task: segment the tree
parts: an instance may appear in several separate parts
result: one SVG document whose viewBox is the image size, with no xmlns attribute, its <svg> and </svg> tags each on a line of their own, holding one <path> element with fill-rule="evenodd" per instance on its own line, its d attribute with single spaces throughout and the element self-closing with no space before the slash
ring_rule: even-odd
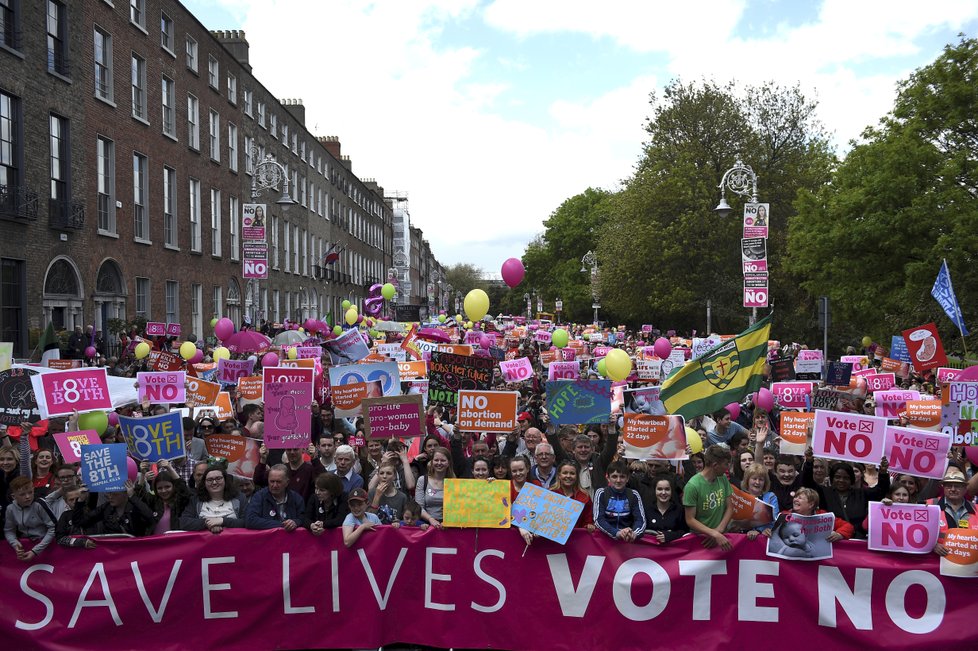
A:
<svg viewBox="0 0 978 651">
<path fill-rule="evenodd" d="M 785 226 L 794 216 L 792 203 L 799 188 L 816 186 L 826 180 L 833 160 L 823 129 L 815 117 L 815 104 L 805 98 L 797 88 L 782 88 L 770 83 L 740 92 L 734 84 L 719 86 L 711 82 L 685 84 L 677 80 L 666 86 L 661 103 L 652 95 L 653 114 L 646 127 L 650 137 L 634 174 L 609 204 L 615 219 L 607 221 L 600 234 L 599 258 L 602 265 L 602 303 L 631 324 L 649 323 L 679 330 L 704 329 L 707 300 L 713 305 L 713 330 L 738 333 L 746 324 L 747 311 L 742 307 L 741 218 L 742 201 L 727 195 L 735 210 L 731 218 L 721 219 L 712 211 L 718 197 L 717 186 L 725 170 L 741 157 L 761 178 L 761 201 L 771 204 L 772 225 L 769 246 L 772 296 L 790 298 L 793 283 L 783 265 Z M 778 320 L 778 336 L 790 335 L 792 319 Z"/>
<path fill-rule="evenodd" d="M 460 293 L 464 296 L 470 291 L 477 288 L 485 290 L 487 287 L 487 283 L 484 278 L 484 273 L 482 269 L 474 265 L 467 263 L 457 263 L 444 269 L 445 281 L 452 286 L 453 290 Z"/>
<path fill-rule="evenodd" d="M 828 295 L 834 304 L 833 332 L 841 344 L 856 341 L 866 334 L 884 343 L 901 330 L 934 320 L 942 329 L 945 341 L 957 342 L 956 331 L 929 292 L 943 259 L 947 258 L 966 323 L 976 319 L 971 307 L 978 296 L 978 271 L 972 263 L 978 247 L 978 167 L 975 156 L 978 130 L 978 41 L 963 38 L 957 45 L 948 45 L 935 62 L 922 68 L 901 83 L 893 111 L 877 127 L 867 129 L 836 172 L 830 185 L 800 195 L 796 205 L 803 218 L 792 222 L 789 233 L 789 267 L 809 296 Z"/>
</svg>

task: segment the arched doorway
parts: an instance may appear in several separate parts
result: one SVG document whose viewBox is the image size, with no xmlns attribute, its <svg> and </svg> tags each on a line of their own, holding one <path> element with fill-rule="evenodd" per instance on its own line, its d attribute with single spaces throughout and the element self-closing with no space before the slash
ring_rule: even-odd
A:
<svg viewBox="0 0 978 651">
<path fill-rule="evenodd" d="M 72 330 L 76 326 L 84 326 L 84 290 L 80 274 L 74 262 L 69 257 L 59 256 L 50 263 L 45 275 L 42 305 L 44 312 L 44 324 L 53 323 L 56 330 Z"/>
<path fill-rule="evenodd" d="M 118 263 L 112 259 L 106 259 L 101 264 L 97 274 L 94 299 L 95 303 L 95 326 L 97 331 L 101 331 L 103 340 L 108 341 L 115 339 L 108 334 L 108 322 L 112 319 L 126 319 L 126 305 L 127 289 Z"/>
</svg>

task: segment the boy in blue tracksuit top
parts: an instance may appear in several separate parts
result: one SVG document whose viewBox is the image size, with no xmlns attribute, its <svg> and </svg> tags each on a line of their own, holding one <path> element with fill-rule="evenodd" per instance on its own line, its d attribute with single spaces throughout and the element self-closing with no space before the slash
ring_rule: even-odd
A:
<svg viewBox="0 0 978 651">
<path fill-rule="evenodd" d="M 594 519 L 595 525 L 602 531 L 614 539 L 630 542 L 637 540 L 645 532 L 646 522 L 644 507 L 641 497 L 637 491 L 626 487 L 630 472 L 626 464 L 620 460 L 609 464 L 606 475 L 609 486 L 597 490 L 593 497 Z"/>
</svg>

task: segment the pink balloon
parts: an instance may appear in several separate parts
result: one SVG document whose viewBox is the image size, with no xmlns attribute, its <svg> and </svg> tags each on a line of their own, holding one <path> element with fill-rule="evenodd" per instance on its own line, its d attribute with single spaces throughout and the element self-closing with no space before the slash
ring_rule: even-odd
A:
<svg viewBox="0 0 978 651">
<path fill-rule="evenodd" d="M 487 334 L 482 334 L 479 338 L 479 344 L 482 349 L 488 349 L 491 344 L 491 339 Z"/>
<path fill-rule="evenodd" d="M 725 408 L 730 414 L 732 420 L 736 421 L 739 417 L 741 411 L 741 407 L 739 403 L 734 402 L 727 405 Z"/>
<path fill-rule="evenodd" d="M 127 456 L 127 474 L 129 480 L 135 482 L 138 476 L 138 465 L 132 458 Z"/>
<path fill-rule="evenodd" d="M 108 413 L 107 418 L 109 425 L 114 426 L 112 427 L 118 426 L 119 422 L 118 414 L 113 411 Z"/>
<path fill-rule="evenodd" d="M 504 281 L 510 288 L 514 288 L 521 283 L 525 275 L 525 269 L 522 262 L 517 258 L 509 258 L 503 264 L 501 270 L 501 274 Z"/>
<path fill-rule="evenodd" d="M 262 358 L 262 367 L 273 367 L 278 366 L 279 362 L 279 357 L 275 352 L 270 352 L 265 354 Z"/>
<path fill-rule="evenodd" d="M 315 331 L 315 322 L 312 318 L 304 320 L 306 321 L 303 324 L 304 329 L 308 331 Z"/>
<path fill-rule="evenodd" d="M 232 321 L 226 317 L 218 320 L 214 327 L 214 332 L 218 339 L 223 340 L 231 336 L 234 332 L 234 326 Z"/>
<path fill-rule="evenodd" d="M 957 376 L 956 381 L 978 381 L 978 365 L 974 366 L 971 366 L 965 369 Z M 978 449 L 971 446 L 969 446 L 968 449 Z"/>
<path fill-rule="evenodd" d="M 768 412 L 772 411 L 774 406 L 774 396 L 767 388 L 760 388 L 754 398 L 754 405 L 761 409 Z"/>
<path fill-rule="evenodd" d="M 664 337 L 660 337 L 655 342 L 653 346 L 654 355 L 662 359 L 668 358 L 672 349 L 670 341 Z"/>
<path fill-rule="evenodd" d="M 204 354 L 202 350 L 197 349 L 193 356 L 189 361 L 191 364 L 195 364 L 200 363 L 203 359 Z"/>
<path fill-rule="evenodd" d="M 965 451 L 966 455 L 972 464 L 978 466 L 978 446 L 966 446 Z"/>
<path fill-rule="evenodd" d="M 95 347 L 93 346 L 88 346 L 85 350 L 85 356 L 88 358 L 93 358 L 97 355 L 97 351 Z"/>
</svg>

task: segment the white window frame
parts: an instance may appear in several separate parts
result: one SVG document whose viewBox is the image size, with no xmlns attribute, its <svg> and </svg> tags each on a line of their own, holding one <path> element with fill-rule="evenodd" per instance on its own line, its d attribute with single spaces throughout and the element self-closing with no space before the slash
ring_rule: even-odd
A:
<svg viewBox="0 0 978 651">
<path fill-rule="evenodd" d="M 196 74 L 198 71 L 198 42 L 191 36 L 187 33 L 185 43 L 186 63 L 186 67 Z"/>
<path fill-rule="evenodd" d="M 196 151 L 200 151 L 200 133 L 199 110 L 199 99 L 192 94 L 188 93 L 187 99 L 188 113 L 187 117 L 188 131 L 188 145 Z"/>
<path fill-rule="evenodd" d="M 161 79 L 161 94 L 163 133 L 175 139 L 176 137 L 176 118 L 175 95 L 175 81 L 164 74 Z"/>
<path fill-rule="evenodd" d="M 244 94 L 244 111 L 247 116 L 253 117 L 253 92 L 251 89 L 245 88 L 243 92 Z"/>
<path fill-rule="evenodd" d="M 95 78 L 95 96 L 110 103 L 114 103 L 114 71 L 112 51 L 112 35 L 107 31 L 96 25 L 93 31 L 93 51 Z M 102 70 L 104 70 L 104 93 L 100 91 L 99 77 Z M 98 41 L 100 35 L 102 39 L 102 57 L 100 61 Z"/>
<path fill-rule="evenodd" d="M 210 159 L 216 162 L 220 162 L 221 156 L 220 133 L 220 118 L 219 113 L 215 110 L 211 109 L 209 113 L 209 133 Z"/>
<path fill-rule="evenodd" d="M 167 323 L 179 323 L 179 282 L 172 280 L 165 280 L 165 311 Z"/>
<path fill-rule="evenodd" d="M 232 261 L 238 261 L 240 258 L 240 219 L 239 220 L 240 210 L 239 201 L 237 197 L 229 197 L 229 213 L 230 235 L 231 240 L 230 244 L 231 248 L 231 252 L 230 256 Z"/>
<path fill-rule="evenodd" d="M 135 289 L 134 304 L 136 316 L 142 316 L 148 320 L 151 316 L 151 279 L 143 277 L 135 277 Z M 139 309 L 141 301 L 143 304 L 143 310 Z"/>
<path fill-rule="evenodd" d="M 170 54 L 175 57 L 175 25 L 173 20 L 165 11 L 161 11 L 161 47 Z"/>
<path fill-rule="evenodd" d="M 228 148 L 229 168 L 233 172 L 238 172 L 238 134 L 237 127 L 234 123 L 228 122 Z"/>
<path fill-rule="evenodd" d="M 179 245 L 179 236 L 177 208 L 177 181 L 176 170 L 168 166 L 163 166 L 163 213 L 164 247 L 178 249 Z"/>
<path fill-rule="evenodd" d="M 146 31 L 146 0 L 130 0 L 130 22 L 140 28 L 141 30 Z"/>
<path fill-rule="evenodd" d="M 208 85 L 215 90 L 219 90 L 220 75 L 219 70 L 219 62 L 217 58 L 212 55 L 208 55 Z"/>
<path fill-rule="evenodd" d="M 145 59 L 133 51 L 131 57 L 131 83 L 132 115 L 136 119 L 144 121 L 148 121 L 148 105 L 147 107 L 148 96 L 146 84 L 146 73 L 147 63 Z"/>
<path fill-rule="evenodd" d="M 97 139 L 97 207 L 99 201 L 103 201 L 102 197 L 105 196 L 107 223 L 103 225 L 101 221 L 101 214 L 97 214 L 98 221 L 97 228 L 99 234 L 117 236 L 115 177 L 115 142 L 98 134 Z"/>
<path fill-rule="evenodd" d="M 151 243 L 150 222 L 149 214 L 148 157 L 142 153 L 133 151 L 133 207 L 134 239 L 138 242 Z"/>
<path fill-rule="evenodd" d="M 236 76 L 229 72 L 227 75 L 227 97 L 229 102 L 233 105 L 237 105 L 237 81 Z"/>
<path fill-rule="evenodd" d="M 214 188 L 210 189 L 211 233 L 211 256 L 220 258 L 222 254 L 222 249 L 221 216 L 222 212 L 221 201 L 221 190 Z"/>
<path fill-rule="evenodd" d="M 189 180 L 189 196 L 190 208 L 189 219 L 191 227 L 190 230 L 190 251 L 196 253 L 201 253 L 201 213 L 200 180 L 191 177 Z"/>
</svg>

